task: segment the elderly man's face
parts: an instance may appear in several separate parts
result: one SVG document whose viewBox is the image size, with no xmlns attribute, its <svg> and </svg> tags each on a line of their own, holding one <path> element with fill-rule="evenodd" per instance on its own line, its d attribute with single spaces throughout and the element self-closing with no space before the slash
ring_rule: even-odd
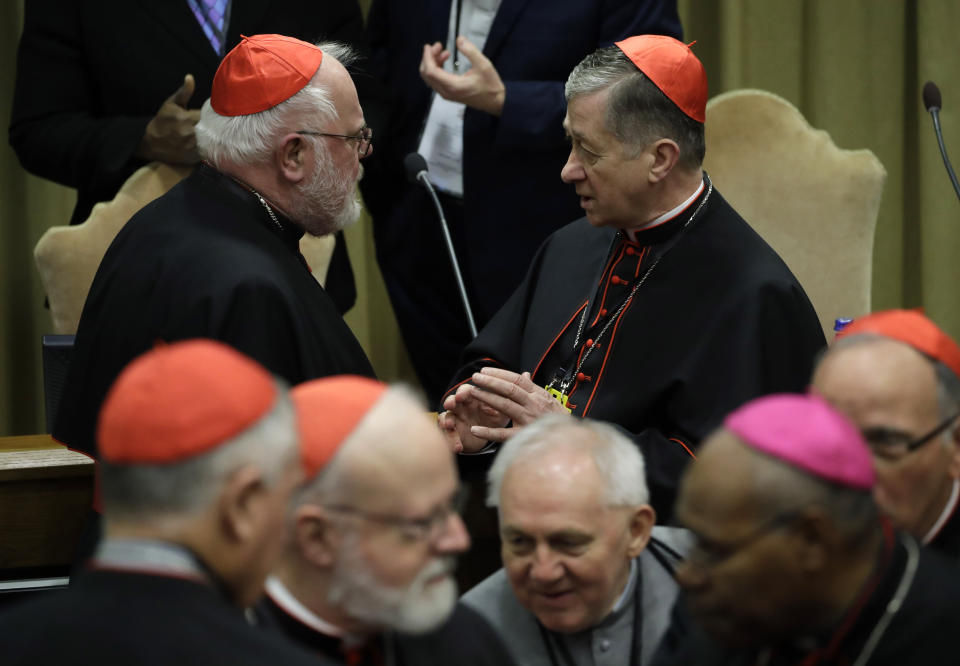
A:
<svg viewBox="0 0 960 666">
<path fill-rule="evenodd" d="M 577 632 L 596 625 L 612 610 L 628 579 L 630 561 L 645 545 L 654 516 L 648 506 L 640 519 L 636 518 L 637 508 L 608 507 L 601 477 L 592 460 L 585 453 L 551 450 L 545 458 L 518 461 L 509 468 L 503 478 L 500 496 L 500 526 L 504 566 L 517 600 L 549 630 L 567 633 Z"/>
<path fill-rule="evenodd" d="M 353 518 L 339 549 L 328 597 L 354 618 L 378 626 L 416 633 L 433 629 L 449 615 L 457 598 L 456 584 L 452 576 L 456 556 L 469 548 L 469 538 L 457 510 L 460 488 L 453 459 L 438 429 L 424 413 L 398 415 L 392 432 L 383 434 L 397 440 L 391 449 L 397 455 L 372 461 L 364 469 L 354 488 L 354 500 L 345 518 Z M 381 454 L 379 448 L 370 455 Z"/>
<path fill-rule="evenodd" d="M 831 351 L 814 373 L 812 388 L 845 414 L 861 429 L 874 454 L 877 481 L 874 493 L 877 503 L 898 527 L 921 539 L 936 521 L 949 497 L 954 479 L 960 476 L 960 451 L 951 431 L 928 442 L 912 452 L 906 452 L 904 444 L 931 432 L 941 421 L 937 393 L 935 372 L 931 363 L 908 345 L 892 340 L 874 340 Z"/>
<path fill-rule="evenodd" d="M 566 164 L 561 171 L 561 178 L 566 182 L 574 185 L 587 219 L 593 226 L 608 226 L 622 229 L 636 227 L 645 223 L 649 204 L 645 200 L 648 194 L 645 169 L 650 163 L 649 154 L 643 153 L 637 157 L 628 156 L 619 140 L 607 130 L 605 122 L 609 90 L 602 90 L 595 93 L 577 96 L 569 101 L 564 126 L 571 140 L 571 150 Z"/>
<path fill-rule="evenodd" d="M 696 464 L 689 469 L 682 483 L 675 514 L 679 523 L 691 531 L 696 542 L 688 557 L 677 569 L 677 579 L 685 594 L 689 608 L 699 623 L 717 640 L 729 646 L 745 646 L 791 636 L 805 614 L 805 581 L 788 537 L 791 521 L 768 515 L 758 503 L 749 466 L 744 465 L 744 448 L 730 433 L 720 432 L 705 442 Z"/>
<path fill-rule="evenodd" d="M 290 212 L 310 234 L 320 236 L 335 232 L 354 222 L 359 216 L 361 209 L 355 186 L 362 173 L 357 140 L 330 136 L 313 136 L 307 141 L 312 150 L 312 164 L 305 181 L 296 186 L 300 197 Z M 328 69 L 324 81 L 330 92 L 339 117 L 314 130 L 310 119 L 303 119 L 302 124 L 313 131 L 346 136 L 358 136 L 366 126 L 355 88 L 347 70 L 338 62 L 328 55 L 321 66 Z"/>
</svg>

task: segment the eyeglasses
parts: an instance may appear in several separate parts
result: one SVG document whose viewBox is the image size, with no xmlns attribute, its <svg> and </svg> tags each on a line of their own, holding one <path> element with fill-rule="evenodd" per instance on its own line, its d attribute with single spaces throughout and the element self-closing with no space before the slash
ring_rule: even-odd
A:
<svg viewBox="0 0 960 666">
<path fill-rule="evenodd" d="M 466 487 L 459 487 L 450 499 L 427 515 L 420 517 L 407 517 L 364 510 L 347 505 L 324 505 L 327 510 L 354 515 L 367 520 L 383 523 L 397 528 L 403 538 L 412 541 L 424 541 L 433 542 L 442 534 L 451 515 L 455 514 L 460 515 L 466 503 L 468 492 Z"/>
<path fill-rule="evenodd" d="M 694 534 L 694 544 L 688 555 L 687 562 L 699 568 L 713 568 L 733 557 L 738 552 L 742 552 L 766 536 L 787 526 L 802 514 L 802 509 L 796 509 L 778 514 L 768 521 L 757 528 L 746 536 L 732 543 L 724 544 L 704 543 L 704 541 Z"/>
<path fill-rule="evenodd" d="M 369 154 L 372 144 L 373 132 L 370 127 L 364 126 L 357 135 L 344 135 L 301 130 L 296 131 L 297 134 L 315 136 L 339 138 L 349 141 L 357 141 L 357 147 L 358 157 L 362 158 Z"/>
<path fill-rule="evenodd" d="M 897 430 L 881 427 L 867 429 L 863 431 L 863 437 L 876 455 L 885 459 L 894 460 L 904 457 L 931 441 L 943 432 L 960 416 L 960 412 L 956 412 L 946 419 L 929 432 L 915 439 L 911 439 L 909 434 Z"/>
</svg>

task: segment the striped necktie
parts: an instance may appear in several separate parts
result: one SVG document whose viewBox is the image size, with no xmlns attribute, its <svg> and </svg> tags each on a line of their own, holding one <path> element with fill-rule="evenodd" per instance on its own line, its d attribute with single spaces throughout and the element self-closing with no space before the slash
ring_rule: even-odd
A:
<svg viewBox="0 0 960 666">
<path fill-rule="evenodd" d="M 231 4 L 231 0 L 187 0 L 193 13 L 208 39 L 212 47 L 221 58 L 224 54 Z"/>
</svg>

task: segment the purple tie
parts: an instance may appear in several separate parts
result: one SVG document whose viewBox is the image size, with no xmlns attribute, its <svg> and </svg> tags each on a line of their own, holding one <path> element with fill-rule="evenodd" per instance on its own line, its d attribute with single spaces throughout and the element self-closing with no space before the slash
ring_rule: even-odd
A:
<svg viewBox="0 0 960 666">
<path fill-rule="evenodd" d="M 231 4 L 230 0 L 187 0 L 189 6 L 208 39 L 212 47 L 218 56 L 223 56 Z"/>
</svg>

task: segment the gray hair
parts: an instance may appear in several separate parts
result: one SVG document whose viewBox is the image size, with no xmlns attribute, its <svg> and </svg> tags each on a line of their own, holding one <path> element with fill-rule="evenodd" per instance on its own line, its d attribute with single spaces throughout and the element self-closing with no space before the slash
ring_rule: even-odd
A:
<svg viewBox="0 0 960 666">
<path fill-rule="evenodd" d="M 254 424 L 209 452 L 178 463 L 166 464 L 132 465 L 101 463 L 101 477 L 105 514 L 109 518 L 144 521 L 188 518 L 206 509 L 216 498 L 228 478 L 241 466 L 252 464 L 259 468 L 268 484 L 275 483 L 291 460 L 300 453 L 294 411 L 284 383 L 277 381 L 277 399 L 269 411 Z"/>
<path fill-rule="evenodd" d="M 938 402 L 941 419 L 946 419 L 956 414 L 960 406 L 960 378 L 947 366 L 939 360 L 931 359 L 937 379 Z"/>
<path fill-rule="evenodd" d="M 611 425 L 587 419 L 579 419 L 565 415 L 548 415 L 525 427 L 507 441 L 498 453 L 488 474 L 487 506 L 499 507 L 502 483 L 507 470 L 517 462 L 540 456 L 553 449 L 575 445 L 589 452 L 600 474 L 606 494 L 606 501 L 611 506 L 634 506 L 648 503 L 649 495 L 645 477 L 644 459 L 636 444 L 619 430 Z"/>
<path fill-rule="evenodd" d="M 743 447 L 754 457 L 754 482 L 760 520 L 771 520 L 777 516 L 812 505 L 820 506 L 825 509 L 848 542 L 855 542 L 875 528 L 879 515 L 877 507 L 870 491 L 851 488 L 820 479 L 748 447 Z"/>
<path fill-rule="evenodd" d="M 679 164 L 686 169 L 700 168 L 705 152 L 704 125 L 687 116 L 639 70 L 617 46 L 608 46 L 597 50 L 585 57 L 573 70 L 566 81 L 565 94 L 568 103 L 575 97 L 610 89 L 605 121 L 608 130 L 635 155 L 639 154 L 644 148 L 660 138 L 667 138 L 676 142 L 680 149 Z"/>
<path fill-rule="evenodd" d="M 229 163 L 242 164 L 262 164 L 269 160 L 278 137 L 292 130 L 291 121 L 299 115 L 312 115 L 321 123 L 327 123 L 339 117 L 329 88 L 317 81 L 321 70 L 319 67 L 308 85 L 286 100 L 262 112 L 237 116 L 223 116 L 214 111 L 208 99 L 202 106 L 200 120 L 195 128 L 198 150 L 202 158 L 219 167 Z M 327 56 L 332 56 L 346 67 L 357 60 L 356 52 L 348 46 L 337 42 L 323 42 L 316 44 Z"/>
</svg>

